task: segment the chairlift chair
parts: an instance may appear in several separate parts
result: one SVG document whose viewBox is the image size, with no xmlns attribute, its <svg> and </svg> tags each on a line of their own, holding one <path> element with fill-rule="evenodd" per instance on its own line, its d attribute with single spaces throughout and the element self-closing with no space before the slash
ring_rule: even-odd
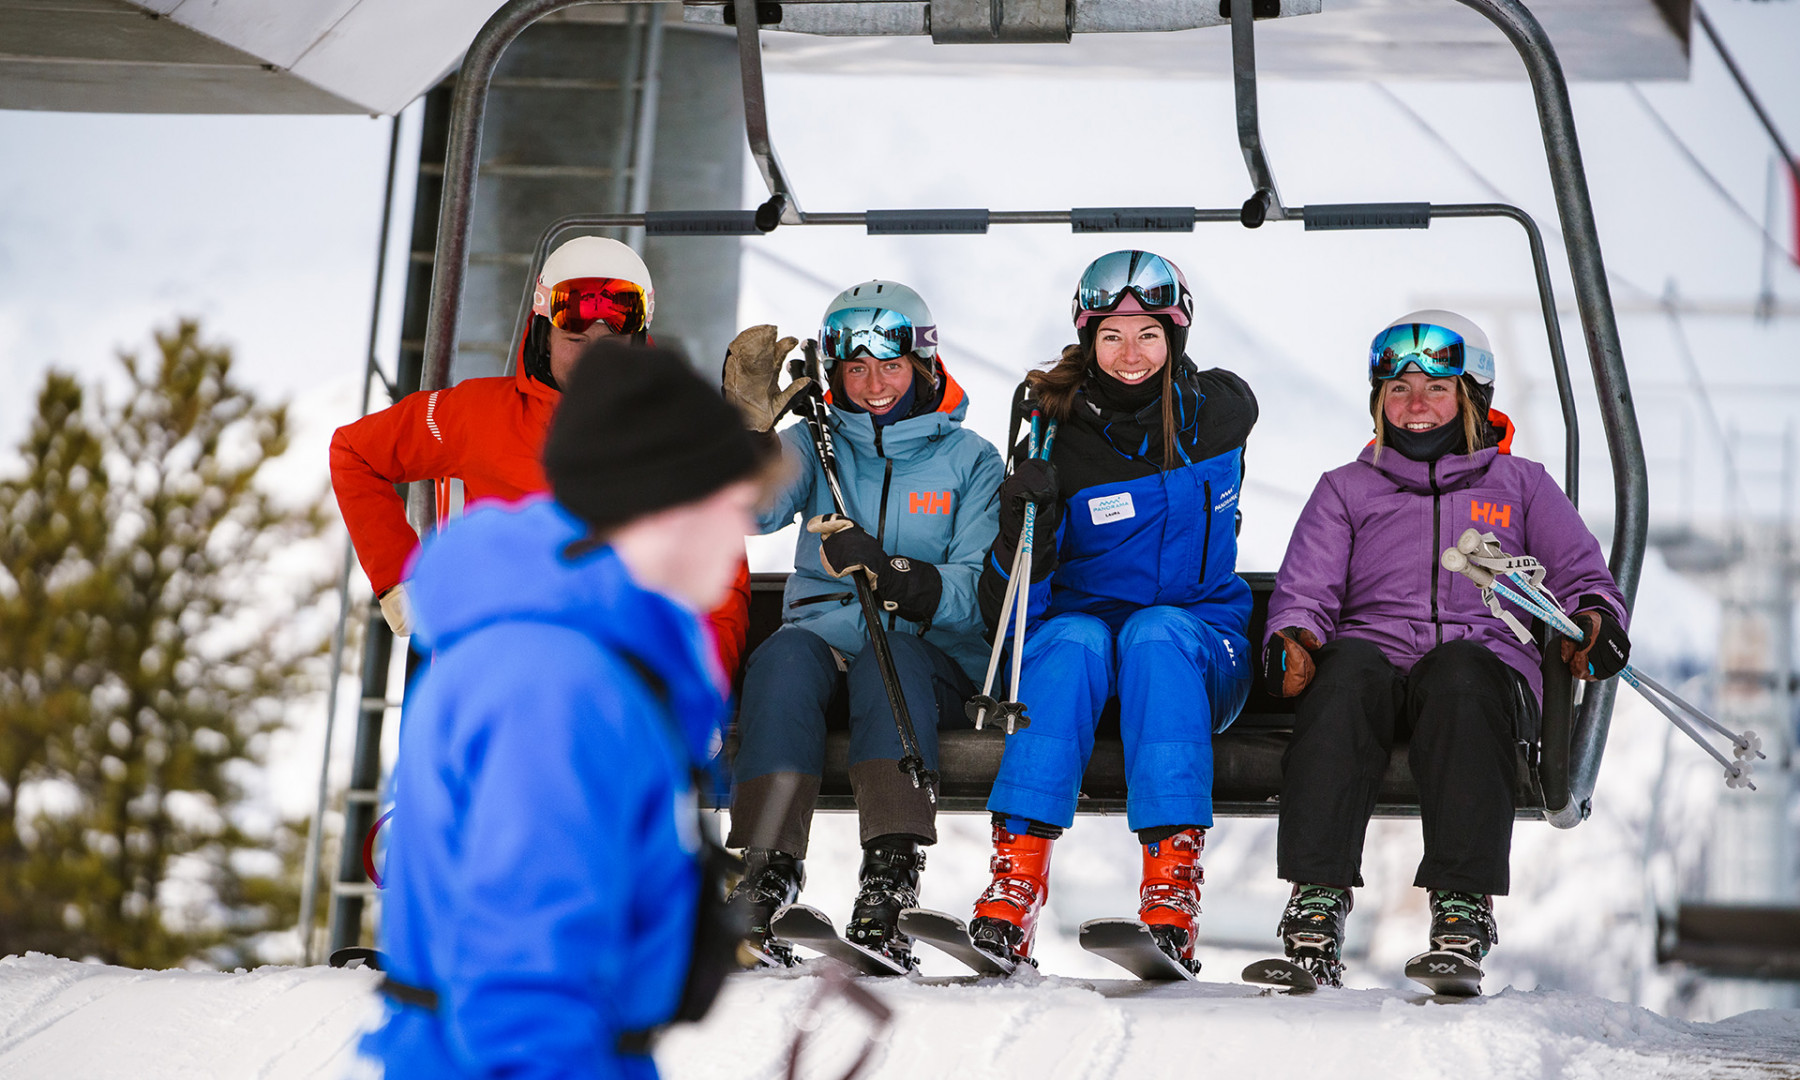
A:
<svg viewBox="0 0 1800 1080">
<path fill-rule="evenodd" d="M 974 235 L 1007 225 L 1063 225 L 1082 233 L 1191 232 L 1197 224 L 1235 223 L 1247 228 L 1298 221 L 1307 230 L 1425 229 L 1436 219 L 1498 217 L 1518 223 L 1529 244 L 1565 429 L 1565 493 L 1578 497 L 1579 437 L 1575 407 L 1542 236 L 1524 209 L 1501 203 L 1369 203 L 1287 206 L 1282 201 L 1259 132 L 1253 20 L 1319 10 L 1316 0 L 1266 0 L 1220 5 L 1220 21 L 1230 23 L 1239 140 L 1253 188 L 1240 208 L 1098 207 L 1051 210 L 934 209 L 825 212 L 804 210 L 771 142 L 764 94 L 759 25 L 781 21 L 781 5 L 747 0 L 687 0 L 724 8 L 724 21 L 736 27 L 748 142 L 770 196 L 757 210 L 665 210 L 573 216 L 552 223 L 538 241 L 530 273 L 533 281 L 549 249 L 573 231 L 640 226 L 649 236 L 753 236 L 795 226 L 863 227 L 867 234 Z M 1564 77 L 1549 37 L 1521 0 L 1457 0 L 1493 21 L 1518 50 L 1531 81 L 1614 476 L 1615 525 L 1609 564 L 1629 605 L 1638 584 L 1648 529 L 1646 468 Z M 424 357 L 423 390 L 446 386 L 457 339 L 485 101 L 498 58 L 521 32 L 544 15 L 582 3 L 629 3 L 643 0 L 510 0 L 486 22 L 464 59 L 454 91 Z M 1569 828 L 1588 816 L 1616 688 L 1612 682 L 1578 686 L 1546 648 L 1543 720 L 1536 742 L 1521 742 L 1517 816 Z M 1257 686 L 1237 722 L 1214 739 L 1216 812 L 1225 816 L 1277 812 L 1282 754 L 1292 730 L 1292 702 L 1271 698 Z M 939 40 L 1064 41 L 1077 25 L 1076 0 L 929 0 L 928 25 Z M 998 730 L 941 732 L 942 810 L 982 812 L 1005 746 Z M 1122 744 L 1102 724 L 1077 812 L 1123 812 L 1126 798 Z M 1400 746 L 1391 756 L 1376 812 L 1388 816 L 1416 816 L 1419 796 Z M 818 809 L 851 809 L 847 734 L 830 735 Z M 750 649 L 779 627 L 783 574 L 753 575 Z M 1249 637 L 1260 643 L 1274 574 L 1245 573 L 1255 599 Z M 413 485 L 413 520 L 431 522 L 429 485 Z M 874 6 L 869 0 L 803 0 L 807 5 L 842 4 L 844 14 Z M 896 32 L 871 24 L 870 34 Z"/>
</svg>

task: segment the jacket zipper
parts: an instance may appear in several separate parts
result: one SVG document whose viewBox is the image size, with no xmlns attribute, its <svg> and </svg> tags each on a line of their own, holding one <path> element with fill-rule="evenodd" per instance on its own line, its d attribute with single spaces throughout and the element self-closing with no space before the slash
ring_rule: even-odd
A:
<svg viewBox="0 0 1800 1080">
<path fill-rule="evenodd" d="M 1443 644 L 1443 627 L 1439 619 L 1439 606 L 1438 593 L 1440 585 L 1439 578 L 1440 564 L 1435 555 L 1435 547 L 1441 536 L 1441 494 L 1435 474 L 1435 461 L 1428 464 L 1428 475 L 1434 498 L 1433 503 L 1433 516 L 1434 524 L 1430 545 L 1433 550 L 1428 552 L 1432 569 L 1431 604 L 1431 617 L 1435 627 L 1436 644 Z"/>
<path fill-rule="evenodd" d="M 1200 567 L 1200 575 L 1198 581 L 1203 584 L 1207 578 L 1207 568 L 1210 550 L 1210 537 L 1213 525 L 1212 498 L 1212 490 L 1210 481 L 1204 481 L 1205 507 L 1204 511 L 1205 517 L 1202 557 Z"/>
</svg>

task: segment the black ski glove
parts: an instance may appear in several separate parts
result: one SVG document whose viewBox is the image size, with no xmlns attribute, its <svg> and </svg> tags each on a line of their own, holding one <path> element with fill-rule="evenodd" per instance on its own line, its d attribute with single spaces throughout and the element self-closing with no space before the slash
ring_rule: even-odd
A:
<svg viewBox="0 0 1800 1080">
<path fill-rule="evenodd" d="M 1050 462 L 1040 459 L 1024 459 L 1017 463 L 1012 474 L 1005 478 L 999 489 L 999 530 L 994 550 L 1003 568 L 1010 572 L 1020 542 L 1026 505 L 1033 502 L 1037 503 L 1032 542 L 1032 582 L 1041 581 L 1051 573 L 1057 565 L 1056 534 L 1062 512 L 1056 470 Z"/>
<path fill-rule="evenodd" d="M 1602 599 L 1594 594 L 1583 594 L 1577 603 L 1577 610 L 1572 618 L 1587 631 L 1586 640 L 1580 644 L 1566 638 L 1560 642 L 1561 657 L 1575 678 L 1586 681 L 1603 681 L 1617 675 L 1628 662 L 1630 651 L 1630 642 L 1625 632 Z"/>
<path fill-rule="evenodd" d="M 1322 646 L 1311 630 L 1291 626 L 1275 632 L 1268 640 L 1263 657 L 1262 677 L 1265 690 L 1272 696 L 1279 698 L 1292 698 L 1304 691 L 1314 677 L 1316 670 L 1311 654 Z"/>
<path fill-rule="evenodd" d="M 833 523 L 845 520 L 833 516 L 823 519 L 821 528 L 808 528 L 822 534 L 820 558 L 825 570 L 837 578 L 858 570 L 872 574 L 874 591 L 885 609 L 913 622 L 928 623 L 935 614 L 942 594 L 941 574 L 935 565 L 901 556 L 890 557 L 875 538 L 855 524 L 844 524 L 829 532 Z"/>
</svg>

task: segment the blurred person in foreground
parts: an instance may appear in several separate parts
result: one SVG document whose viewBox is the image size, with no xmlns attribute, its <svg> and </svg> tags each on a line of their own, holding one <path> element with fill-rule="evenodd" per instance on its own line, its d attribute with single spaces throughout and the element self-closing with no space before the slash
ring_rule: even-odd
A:
<svg viewBox="0 0 1800 1080">
<path fill-rule="evenodd" d="M 412 632 L 413 619 L 404 566 L 419 543 L 395 485 L 428 480 L 435 482 L 439 527 L 482 500 L 512 501 L 547 490 L 541 455 L 546 435 L 576 361 L 601 339 L 647 344 L 657 296 L 648 268 L 630 247 L 610 238 L 583 236 L 566 241 L 549 254 L 533 287 L 533 308 L 509 375 L 466 379 L 446 389 L 410 394 L 392 406 L 337 429 L 329 448 L 332 483 L 349 535 L 391 630 L 403 638 Z M 733 588 L 707 617 L 725 680 L 734 679 L 748 629 L 748 564 L 741 561 Z"/>
<path fill-rule="evenodd" d="M 581 356 L 545 444 L 544 464 L 552 496 L 478 510 L 426 541 L 410 577 L 419 637 L 436 659 L 408 694 L 393 785 L 395 803 L 382 930 L 390 1014 L 364 1045 L 391 1077 L 655 1077 L 650 1048 L 661 1027 L 705 1012 L 742 930 L 728 925 L 695 797 L 726 712 L 701 615 L 729 592 L 771 470 L 731 407 L 674 353 L 602 342 Z"/>
</svg>

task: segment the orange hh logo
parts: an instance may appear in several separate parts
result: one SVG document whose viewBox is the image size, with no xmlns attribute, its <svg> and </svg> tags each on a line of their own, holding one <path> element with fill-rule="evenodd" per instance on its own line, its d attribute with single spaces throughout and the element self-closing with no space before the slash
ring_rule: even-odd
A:
<svg viewBox="0 0 1800 1080">
<path fill-rule="evenodd" d="M 952 492 L 919 492 L 909 493 L 909 509 L 910 513 L 947 514 L 951 513 Z"/>
<path fill-rule="evenodd" d="M 1493 526 L 1504 528 L 1509 527 L 1511 506 L 1507 504 L 1494 504 L 1472 499 L 1471 506 L 1471 521 L 1484 522 Z"/>
</svg>

